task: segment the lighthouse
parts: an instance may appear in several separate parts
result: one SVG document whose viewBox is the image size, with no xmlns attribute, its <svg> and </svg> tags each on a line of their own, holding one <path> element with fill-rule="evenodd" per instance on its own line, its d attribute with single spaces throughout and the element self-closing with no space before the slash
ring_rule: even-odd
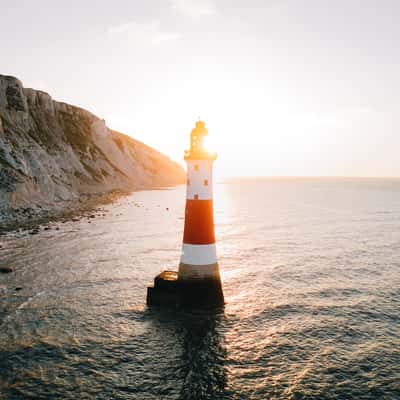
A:
<svg viewBox="0 0 400 400">
<path fill-rule="evenodd" d="M 182 251 L 178 271 L 164 271 L 155 278 L 154 285 L 148 288 L 147 299 L 147 305 L 168 305 L 172 303 L 180 306 L 195 307 L 218 307 L 224 305 L 224 299 L 217 258 L 215 234 L 214 229 L 213 200 L 213 163 L 217 157 L 215 153 L 208 152 L 203 145 L 203 138 L 209 134 L 203 121 L 197 121 L 190 135 L 190 149 L 185 151 L 184 158 L 187 164 L 187 178 L 185 216 Z"/>
<path fill-rule="evenodd" d="M 216 250 L 216 244 L 214 230 L 213 201 L 213 163 L 216 159 L 216 154 L 207 152 L 203 145 L 203 138 L 209 134 L 203 121 L 197 121 L 195 127 L 190 134 L 190 149 L 185 152 L 184 158 L 187 164 L 187 182 L 185 216 L 182 252 L 178 274 L 178 279 L 182 287 L 184 296 L 187 302 L 195 302 L 199 300 L 208 303 L 223 303 L 223 296 Z"/>
</svg>

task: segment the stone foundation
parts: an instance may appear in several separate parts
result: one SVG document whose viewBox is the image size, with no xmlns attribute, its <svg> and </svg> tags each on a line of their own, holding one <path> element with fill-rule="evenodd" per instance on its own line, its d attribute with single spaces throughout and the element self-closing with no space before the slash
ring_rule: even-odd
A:
<svg viewBox="0 0 400 400">
<path fill-rule="evenodd" d="M 147 306 L 161 306 L 183 308 L 215 308 L 224 306 L 224 298 L 220 279 L 198 279 L 188 280 L 178 279 L 178 273 L 174 271 L 164 271 L 154 278 L 154 285 L 147 288 Z"/>
</svg>

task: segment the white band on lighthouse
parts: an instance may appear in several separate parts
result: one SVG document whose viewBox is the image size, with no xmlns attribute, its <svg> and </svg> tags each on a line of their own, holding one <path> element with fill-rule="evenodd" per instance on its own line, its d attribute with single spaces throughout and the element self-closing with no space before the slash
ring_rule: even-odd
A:
<svg viewBox="0 0 400 400">
<path fill-rule="evenodd" d="M 208 265 L 217 263 L 216 244 L 202 245 L 193 245 L 184 243 L 182 247 L 181 263 L 191 265 Z"/>
<path fill-rule="evenodd" d="M 188 165 L 187 176 L 187 200 L 211 200 L 213 196 L 212 183 L 212 160 L 188 160 L 187 165 Z"/>
</svg>

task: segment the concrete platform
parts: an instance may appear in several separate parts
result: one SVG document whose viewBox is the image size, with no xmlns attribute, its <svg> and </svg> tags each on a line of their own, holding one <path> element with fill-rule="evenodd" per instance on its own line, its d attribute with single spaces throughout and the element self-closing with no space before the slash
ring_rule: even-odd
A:
<svg viewBox="0 0 400 400">
<path fill-rule="evenodd" d="M 219 279 L 206 279 L 184 280 L 178 279 L 178 273 L 175 271 L 164 271 L 155 277 L 154 285 L 147 287 L 147 299 L 146 301 L 148 306 L 161 306 L 181 308 L 217 308 L 224 306 L 224 300 L 221 282 Z"/>
<path fill-rule="evenodd" d="M 178 275 L 176 271 L 164 271 L 155 277 L 153 286 L 148 286 L 147 291 L 147 298 L 146 303 L 150 306 L 178 306 L 179 302 Z"/>
</svg>

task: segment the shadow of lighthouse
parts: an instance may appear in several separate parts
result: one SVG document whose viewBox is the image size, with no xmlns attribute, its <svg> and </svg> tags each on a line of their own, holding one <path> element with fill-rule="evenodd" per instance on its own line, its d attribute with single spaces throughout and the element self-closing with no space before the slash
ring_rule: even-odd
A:
<svg viewBox="0 0 400 400">
<path fill-rule="evenodd" d="M 228 399 L 232 398 L 227 389 L 227 372 L 226 357 L 227 353 L 222 332 L 222 324 L 225 317 L 223 314 L 190 314 L 182 318 L 180 327 L 183 340 L 183 344 L 181 371 L 183 382 L 179 399 L 184 400 Z"/>
</svg>

